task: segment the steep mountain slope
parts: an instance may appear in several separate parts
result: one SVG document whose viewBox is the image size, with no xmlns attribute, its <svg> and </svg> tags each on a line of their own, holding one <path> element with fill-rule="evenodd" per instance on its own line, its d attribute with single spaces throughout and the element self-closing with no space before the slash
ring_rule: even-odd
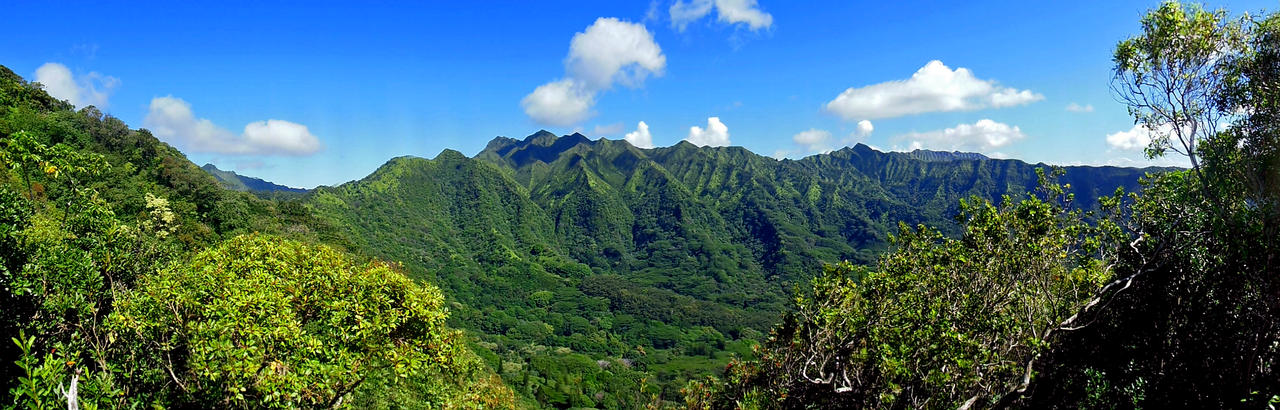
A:
<svg viewBox="0 0 1280 410">
<path fill-rule="evenodd" d="M 925 223 L 955 232 L 954 213 L 959 199 L 973 195 L 997 201 L 1004 195 L 1020 196 L 1037 186 L 1036 168 L 1045 167 L 1014 160 L 992 160 L 977 154 L 918 151 L 907 153 L 883 153 L 861 145 L 796 161 L 762 157 L 739 147 L 699 148 L 685 142 L 667 148 L 637 149 L 624 141 L 590 140 L 578 134 L 557 138 L 543 131 L 522 140 L 496 139 L 475 158 L 507 167 L 515 179 L 535 193 L 533 200 L 553 215 L 617 215 L 604 225 L 577 218 L 556 218 L 558 237 L 579 237 L 578 232 L 589 232 L 594 246 L 569 248 L 570 256 L 593 266 L 608 266 L 625 271 L 641 271 L 650 266 L 670 269 L 669 261 L 653 260 L 652 238 L 633 233 L 653 234 L 682 250 L 710 249 L 707 259 L 695 267 L 704 273 L 751 272 L 768 278 L 779 277 L 785 282 L 800 279 L 820 263 L 845 259 L 869 263 L 900 220 L 909 224 Z M 1112 193 L 1117 186 L 1136 190 L 1138 177 L 1154 169 L 1067 167 L 1059 182 L 1070 184 L 1078 206 L 1094 207 L 1099 196 Z M 637 221 L 637 210 L 658 210 L 664 218 Z M 625 243 L 626 221 L 633 223 L 630 243 Z M 713 248 L 698 245 L 706 237 L 716 238 Z M 650 188 L 661 188 L 672 195 L 651 195 Z M 583 181 L 593 182 L 591 190 L 582 189 Z M 610 192 L 618 193 L 602 200 L 598 198 Z M 572 178 L 568 175 L 585 175 L 591 178 Z"/>
<path fill-rule="evenodd" d="M 548 213 L 532 199 L 558 195 L 555 191 L 532 194 L 499 166 L 465 157 L 454 151 L 444 151 L 433 160 L 405 157 L 393 159 L 368 177 L 342 186 L 317 188 L 308 201 L 317 216 L 343 228 L 358 248 L 373 256 L 403 262 L 408 274 L 440 284 L 454 303 L 451 322 L 476 332 L 490 364 L 527 397 L 556 406 L 636 406 L 642 378 L 637 369 L 660 373 L 671 357 L 699 351 L 703 359 L 672 364 L 694 370 L 671 369 L 664 378 L 667 394 L 674 396 L 687 377 L 709 371 L 727 358 L 725 334 L 732 340 L 745 331 L 758 335 L 774 321 L 777 310 L 735 307 L 697 298 L 613 274 L 609 266 L 588 266 L 568 257 L 569 251 L 594 239 L 557 236 L 554 225 L 572 218 L 625 228 L 612 230 L 620 235 L 629 234 L 632 223 L 608 222 L 616 214 L 605 198 L 615 197 L 606 184 L 580 166 L 554 174 L 565 181 L 562 192 L 582 192 L 571 197 L 600 198 L 581 202 L 585 209 L 602 208 L 599 219 L 589 212 Z M 598 383 L 586 385 L 555 378 L 589 377 Z M 564 363 L 592 363 L 571 373 L 562 369 Z M 628 364 L 597 365 L 597 361 Z M 626 209 L 619 199 L 612 204 Z"/>
<path fill-rule="evenodd" d="M 440 325 L 447 311 L 435 286 L 411 283 L 384 263 L 358 259 L 316 243 L 352 248 L 334 227 L 313 216 L 299 201 L 271 199 L 229 190 L 171 146 L 90 106 L 77 110 L 0 65 L 0 306 L 0 339 L 23 342 L 0 344 L 0 399 L 15 407 L 50 408 L 66 401 L 54 386 L 79 383 L 78 401 L 87 408 L 164 407 L 305 407 L 354 400 L 364 407 L 430 406 L 512 406 L 513 395 L 467 346 L 468 339 Z M 129 309 L 142 299 L 165 305 L 163 309 Z M 385 348 L 395 349 L 395 363 L 372 355 Z M 424 372 L 404 372 L 401 367 L 430 364 Z M 159 325 L 148 312 L 164 312 L 157 318 L 178 321 Z M 218 259 L 221 266 L 204 269 L 187 263 L 206 264 Z M 225 325 L 193 324 L 228 319 Z M 315 339 L 324 332 L 333 338 Z"/>
</svg>

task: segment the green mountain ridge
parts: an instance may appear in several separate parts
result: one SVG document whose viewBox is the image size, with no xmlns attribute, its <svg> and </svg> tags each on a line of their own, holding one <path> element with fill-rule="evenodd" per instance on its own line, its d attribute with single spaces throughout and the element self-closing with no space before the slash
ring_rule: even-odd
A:
<svg viewBox="0 0 1280 410">
<path fill-rule="evenodd" d="M 518 393 L 545 406 L 601 405 L 584 390 L 566 387 L 575 376 L 622 384 L 610 393 L 643 389 L 639 382 L 595 366 L 561 375 L 561 363 L 625 360 L 636 370 L 652 374 L 662 397 L 676 401 L 685 382 L 723 367 L 731 353 L 750 355 L 745 345 L 767 333 L 788 307 L 791 292 L 825 264 L 845 260 L 868 264 L 886 248 L 886 235 L 896 232 L 897 222 L 932 225 L 953 234 L 959 229 L 953 217 L 959 199 L 973 195 L 997 201 L 1004 195 L 1018 197 L 1037 187 L 1036 169 L 1047 165 L 976 157 L 962 153 L 884 153 L 862 144 L 798 160 L 775 160 L 739 147 L 697 147 L 684 141 L 669 147 L 642 149 L 623 141 L 538 132 L 521 139 L 497 137 L 473 157 L 448 149 L 431 159 L 398 156 L 365 178 L 334 187 L 319 187 L 303 200 L 320 219 L 341 229 L 357 249 L 377 258 L 402 262 L 409 275 L 441 286 L 454 307 L 449 324 L 471 331 L 488 361 Z M 1066 167 L 1061 182 L 1070 184 L 1078 206 L 1091 207 L 1118 187 L 1136 191 L 1140 176 L 1163 168 Z"/>
</svg>

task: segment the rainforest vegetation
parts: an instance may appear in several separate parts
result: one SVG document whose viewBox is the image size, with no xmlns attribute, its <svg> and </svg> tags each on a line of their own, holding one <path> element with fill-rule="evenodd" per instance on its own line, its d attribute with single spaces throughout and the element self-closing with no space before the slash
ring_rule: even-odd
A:
<svg viewBox="0 0 1280 410">
<path fill-rule="evenodd" d="M 0 65 L 0 386 L 0 406 L 22 408 L 84 407 L 643 408 L 1267 407 L 1280 401 L 1275 365 L 1280 349 L 1280 291 L 1276 279 L 1280 215 L 1280 13 L 1239 16 L 1170 2 L 1146 14 L 1136 35 L 1115 47 L 1113 88 L 1138 123 L 1157 131 L 1148 156 L 1188 156 L 1192 168 L 1055 167 L 965 153 L 881 152 L 862 144 L 797 160 L 776 160 L 738 147 L 702 148 L 686 143 L 643 150 L 623 141 L 539 132 L 522 139 L 496 138 L 472 158 L 448 149 L 432 159 L 396 157 L 362 180 L 303 191 L 189 162 L 181 151 L 90 106 L 77 110 Z"/>
</svg>

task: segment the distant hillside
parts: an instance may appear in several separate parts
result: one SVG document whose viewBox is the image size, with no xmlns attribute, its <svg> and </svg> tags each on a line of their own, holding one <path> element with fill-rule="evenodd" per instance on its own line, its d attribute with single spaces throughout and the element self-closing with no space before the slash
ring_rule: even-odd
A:
<svg viewBox="0 0 1280 410">
<path fill-rule="evenodd" d="M 240 175 L 233 171 L 227 171 L 221 170 L 212 164 L 206 163 L 201 169 L 213 176 L 220 185 L 232 190 L 244 192 L 290 192 L 297 193 L 306 192 L 307 189 L 295 188 L 277 184 L 258 178 Z"/>
</svg>

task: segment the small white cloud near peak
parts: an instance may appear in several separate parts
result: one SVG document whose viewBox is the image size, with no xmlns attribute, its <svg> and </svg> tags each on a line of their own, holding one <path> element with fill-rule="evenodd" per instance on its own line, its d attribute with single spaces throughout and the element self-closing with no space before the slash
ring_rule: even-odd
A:
<svg viewBox="0 0 1280 410">
<path fill-rule="evenodd" d="M 856 137 L 865 137 L 871 134 L 874 130 L 874 126 L 871 121 L 867 120 L 860 120 L 856 125 L 856 129 L 853 136 Z"/>
<path fill-rule="evenodd" d="M 269 120 L 253 122 L 246 125 L 242 134 L 244 142 L 251 150 L 260 153 L 275 153 L 289 155 L 306 155 L 316 153 L 322 148 L 318 139 L 310 133 L 308 128 L 304 125 L 283 120 L 269 119 Z"/>
<path fill-rule="evenodd" d="M 678 0 L 670 6 L 669 11 L 673 26 L 679 31 L 683 31 L 689 24 L 710 14 L 713 10 L 716 11 L 718 21 L 729 25 L 742 24 L 753 31 L 770 28 L 773 22 L 773 15 L 760 9 L 757 0 Z"/>
<path fill-rule="evenodd" d="M 1090 104 L 1083 105 L 1073 102 L 1064 107 L 1066 111 L 1080 113 L 1090 113 L 1094 111 L 1094 107 Z"/>
<path fill-rule="evenodd" d="M 855 88 L 848 88 L 824 106 L 826 110 L 848 120 L 891 118 L 933 112 L 967 111 L 988 108 L 1000 108 L 1027 104 L 1044 99 L 1043 95 L 1030 91 L 1000 86 L 995 80 L 981 80 L 974 76 L 970 70 L 964 67 L 953 69 L 934 59 L 918 70 L 908 79 L 891 81 Z"/>
<path fill-rule="evenodd" d="M 119 86 L 120 82 L 117 78 L 94 72 L 79 76 L 73 76 L 72 71 L 63 64 L 48 62 L 37 68 L 35 75 L 35 81 L 41 84 L 47 93 L 56 98 L 70 102 L 74 107 L 81 108 L 92 105 L 101 109 L 109 108 L 109 95 Z"/>
<path fill-rule="evenodd" d="M 909 149 L 922 149 L 972 151 L 991 155 L 995 150 L 1027 137 L 1019 127 L 997 122 L 989 119 L 982 119 L 973 124 L 960 124 L 952 128 L 925 132 L 909 133 L 894 138 L 898 140 L 909 141 Z"/>
<path fill-rule="evenodd" d="M 579 123 L 594 115 L 593 108 L 598 94 L 611 88 L 616 84 L 632 87 L 640 87 L 648 76 L 662 76 L 667 58 L 643 24 L 624 21 L 614 18 L 599 18 L 582 32 L 576 33 L 570 43 L 570 51 L 565 60 L 566 77 L 540 86 L 521 100 L 521 106 L 529 117 L 542 125 L 567 126 Z"/>
<path fill-rule="evenodd" d="M 153 98 L 143 123 L 157 138 L 176 145 L 183 149 L 199 152 L 241 155 L 279 155 L 300 156 L 311 155 L 323 149 L 323 145 L 309 130 L 305 125 L 276 119 L 253 122 L 246 125 L 242 134 L 237 135 L 215 124 L 210 120 L 196 117 L 189 103 L 179 98 L 168 96 Z"/>
<path fill-rule="evenodd" d="M 634 146 L 641 148 L 653 148 L 654 146 L 649 128 L 649 126 L 643 121 L 639 121 L 635 131 L 625 134 L 624 139 Z"/>
<path fill-rule="evenodd" d="M 709 117 L 707 120 L 707 128 L 704 129 L 697 126 L 690 127 L 690 131 L 686 140 L 695 145 L 700 146 L 709 146 L 714 147 L 730 145 L 730 140 L 728 127 L 721 121 L 719 117 Z"/>
<path fill-rule="evenodd" d="M 547 125 L 562 126 L 571 125 L 582 121 L 593 115 L 592 109 L 594 105 L 595 92 L 586 90 L 582 84 L 572 79 L 564 79 L 539 86 L 531 93 L 522 99 L 521 104 L 526 114 L 536 122 Z"/>
<path fill-rule="evenodd" d="M 819 153 L 826 152 L 831 150 L 830 144 L 832 140 L 832 133 L 828 131 L 814 128 L 795 134 L 792 138 L 794 143 L 802 147 L 804 152 L 815 153 Z"/>
<path fill-rule="evenodd" d="M 1145 149 L 1155 137 L 1162 135 L 1169 135 L 1172 131 L 1172 127 L 1167 125 L 1153 129 L 1149 128 L 1143 124 L 1136 124 L 1129 130 L 1107 134 L 1105 138 L 1108 145 L 1113 148 L 1120 150 L 1133 151 Z"/>
</svg>

